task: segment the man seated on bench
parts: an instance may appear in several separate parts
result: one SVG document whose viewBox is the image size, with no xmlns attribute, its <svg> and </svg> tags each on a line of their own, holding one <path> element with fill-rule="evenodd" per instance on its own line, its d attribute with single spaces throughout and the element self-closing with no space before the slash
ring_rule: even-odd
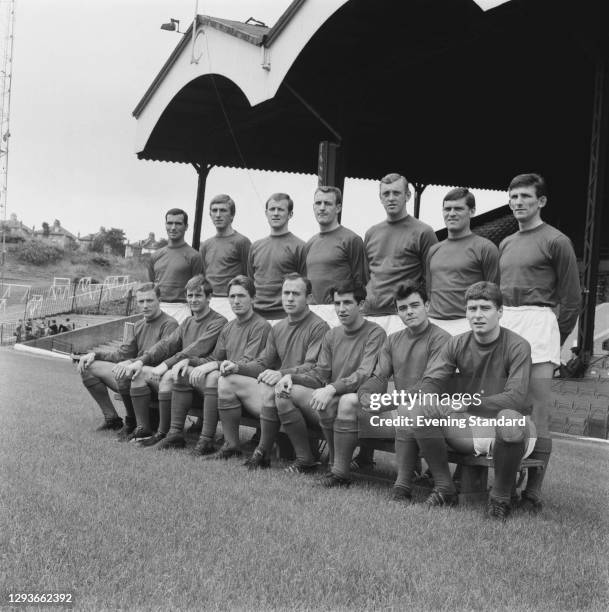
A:
<svg viewBox="0 0 609 612">
<path fill-rule="evenodd" d="M 284 375 L 276 386 L 276 403 L 280 421 L 294 448 L 297 462 L 302 465 L 312 465 L 315 461 L 309 444 L 308 425 L 320 426 L 327 443 L 329 454 L 329 463 L 346 467 L 347 475 L 354 448 L 357 444 L 357 420 L 354 424 L 347 416 L 357 413 L 358 404 L 357 391 L 361 383 L 370 377 L 376 364 L 378 352 L 386 338 L 384 330 L 377 324 L 364 319 L 360 309 L 367 295 L 364 286 L 356 281 L 347 280 L 328 290 L 341 325 L 331 329 L 325 334 L 317 364 L 311 371 Z M 338 474 L 331 473 L 321 482 L 328 487 L 347 485 L 351 482 L 342 476 L 340 469 Z M 335 448 L 343 450 L 343 456 L 335 458 Z M 346 443 L 338 444 L 344 438 Z"/>
<path fill-rule="evenodd" d="M 154 344 L 170 335 L 178 326 L 177 320 L 160 310 L 160 289 L 149 281 L 139 285 L 136 290 L 136 302 L 138 311 L 145 316 L 135 323 L 131 338 L 115 350 L 98 350 L 81 356 L 77 368 L 88 391 L 98 404 L 104 416 L 105 422 L 98 430 L 120 430 L 119 439 L 124 440 L 132 433 L 136 426 L 136 419 L 130 395 L 131 380 L 127 370 L 134 359 L 139 357 Z M 126 410 L 125 422 L 118 416 L 108 393 L 107 388 L 120 393 Z"/>
<path fill-rule="evenodd" d="M 236 318 L 225 325 L 220 333 L 215 347 L 212 353 L 206 356 L 185 358 L 176 363 L 172 369 L 173 384 L 171 402 L 171 424 L 169 433 L 155 448 L 181 448 L 185 446 L 183 430 L 186 417 L 192 405 L 193 391 L 203 396 L 203 408 L 202 431 L 200 438 L 192 452 L 197 455 L 207 455 L 215 452 L 214 439 L 218 422 L 218 380 L 220 376 L 219 366 L 228 358 L 238 364 L 246 363 L 257 358 L 264 348 L 271 326 L 265 319 L 253 311 L 253 300 L 255 293 L 254 281 L 246 276 L 238 275 L 227 284 L 228 300 Z M 142 445 L 154 445 L 153 439 L 164 437 L 161 432 Z"/>
<path fill-rule="evenodd" d="M 370 420 L 371 429 L 379 430 L 375 437 L 395 437 L 395 452 L 398 471 L 392 492 L 392 499 L 409 503 L 411 499 L 412 478 L 419 454 L 419 450 L 411 427 L 395 427 L 395 432 L 383 424 L 379 415 L 374 419 L 374 413 L 380 409 L 378 398 L 387 391 L 390 378 L 393 377 L 396 392 L 417 392 L 419 382 L 427 366 L 438 354 L 451 337 L 449 333 L 429 321 L 428 314 L 430 303 L 426 292 L 422 284 L 409 283 L 399 287 L 395 296 L 395 304 L 398 315 L 406 327 L 404 330 L 390 334 L 379 353 L 377 365 L 371 378 L 362 384 L 358 392 L 359 402 Z M 396 412 L 386 414 L 393 418 Z M 395 411 L 398 405 L 390 404 Z M 374 395 L 377 401 L 373 402 Z"/>
<path fill-rule="evenodd" d="M 519 335 L 501 326 L 502 306 L 501 292 L 496 284 L 483 281 L 474 284 L 466 292 L 466 316 L 471 327 L 470 332 L 451 338 L 426 370 L 420 387 L 421 398 L 414 402 L 411 410 L 404 406 L 399 409 L 400 414 L 413 420 L 414 435 L 433 475 L 435 488 L 426 500 L 428 507 L 457 505 L 458 497 L 449 468 L 447 454 L 449 445 L 457 453 L 493 456 L 495 474 L 487 505 L 487 517 L 505 520 L 511 512 L 511 495 L 521 460 L 532 452 L 536 441 L 536 431 L 532 419 L 522 414 L 530 411 L 527 400 L 531 366 L 531 351 L 529 343 Z M 447 383 L 452 379 L 455 383 L 450 396 Z"/>
<path fill-rule="evenodd" d="M 172 334 L 146 350 L 128 369 L 131 377 L 131 397 L 137 419 L 137 427 L 131 437 L 137 441 L 152 440 L 158 442 L 169 433 L 171 417 L 171 394 L 173 382 L 171 368 L 182 359 L 210 354 L 213 350 L 221 330 L 227 322 L 226 318 L 209 308 L 209 298 L 212 293 L 212 287 L 202 274 L 190 278 L 186 285 L 186 301 L 193 315 L 184 320 Z M 149 406 L 151 389 L 158 392 L 159 408 L 159 421 L 158 430 L 154 436 L 151 427 Z"/>
<path fill-rule="evenodd" d="M 270 467 L 269 455 L 280 427 L 275 398 L 275 387 L 284 375 L 301 373 L 312 369 L 316 364 L 324 335 L 329 328 L 326 322 L 310 310 L 308 304 L 312 296 L 311 281 L 297 273 L 290 273 L 284 277 L 282 289 L 282 303 L 287 316 L 276 324 L 269 335 L 265 349 L 259 358 L 244 364 L 226 361 L 221 366 L 221 376 L 218 386 L 218 407 L 225 440 L 224 446 L 208 458 L 225 459 L 241 455 L 239 436 L 239 426 L 243 408 L 252 415 L 260 418 L 261 434 L 259 443 L 252 456 L 245 464 L 251 469 Z M 288 470 L 294 472 L 309 472 L 315 470 L 318 464 L 314 462 L 306 464 L 297 460 Z"/>
</svg>

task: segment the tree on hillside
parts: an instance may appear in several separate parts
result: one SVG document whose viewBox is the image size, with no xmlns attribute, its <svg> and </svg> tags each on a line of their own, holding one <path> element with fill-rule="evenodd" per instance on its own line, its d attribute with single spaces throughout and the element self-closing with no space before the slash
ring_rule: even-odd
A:
<svg viewBox="0 0 609 612">
<path fill-rule="evenodd" d="M 107 229 L 102 226 L 92 242 L 91 250 L 102 253 L 105 245 L 109 246 L 113 254 L 118 255 L 124 255 L 126 238 L 124 231 L 122 229 L 114 228 Z"/>
<path fill-rule="evenodd" d="M 48 222 L 44 221 L 42 224 L 43 235 L 44 237 L 48 237 L 50 233 L 50 228 Z"/>
</svg>

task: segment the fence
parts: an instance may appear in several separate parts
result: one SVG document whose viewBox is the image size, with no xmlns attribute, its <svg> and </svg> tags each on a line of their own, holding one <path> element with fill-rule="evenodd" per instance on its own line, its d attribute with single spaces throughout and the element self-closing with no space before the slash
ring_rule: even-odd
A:
<svg viewBox="0 0 609 612">
<path fill-rule="evenodd" d="M 90 278 L 81 279 L 78 283 L 72 283 L 67 279 L 56 278 L 50 287 L 33 289 L 26 285 L 4 285 L 0 307 L 0 317 L 4 322 L 0 324 L 0 344 L 9 344 L 15 342 L 18 336 L 23 341 L 44 335 L 41 330 L 36 329 L 40 319 L 73 313 L 90 315 L 109 314 L 120 316 L 129 316 L 135 310 L 135 287 L 138 282 L 128 282 L 128 276 L 112 276 L 105 279 L 103 283 L 93 283 Z M 24 321 L 31 320 L 31 332 L 26 334 L 25 323 L 19 330 L 16 323 L 20 319 Z"/>
<path fill-rule="evenodd" d="M 126 316 L 130 314 L 133 304 L 133 291 L 137 283 L 118 283 L 108 282 L 107 278 L 103 283 L 82 283 L 66 285 L 54 285 L 40 293 L 33 294 L 29 292 L 26 298 L 24 307 L 23 318 L 37 318 L 69 313 L 90 314 L 122 314 Z"/>
</svg>

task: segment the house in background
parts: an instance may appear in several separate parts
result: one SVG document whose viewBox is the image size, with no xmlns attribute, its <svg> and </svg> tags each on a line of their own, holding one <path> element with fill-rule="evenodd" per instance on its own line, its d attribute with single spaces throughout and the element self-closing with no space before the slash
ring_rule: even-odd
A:
<svg viewBox="0 0 609 612">
<path fill-rule="evenodd" d="M 81 236 L 79 232 L 77 239 L 78 244 L 80 250 L 87 251 L 91 249 L 93 242 L 97 235 L 96 233 L 92 233 L 85 235 Z"/>
<path fill-rule="evenodd" d="M 142 255 L 153 253 L 167 244 L 167 240 L 163 239 L 157 241 L 153 232 L 150 232 L 147 239 L 140 240 L 133 243 L 128 243 L 125 248 L 125 258 L 134 257 L 138 257 Z"/>
<path fill-rule="evenodd" d="M 78 238 L 73 234 L 63 227 L 61 225 L 60 221 L 56 219 L 51 227 L 49 225 L 48 233 L 43 229 L 34 231 L 34 237 L 45 242 L 53 244 L 63 249 L 68 249 L 72 248 L 78 244 Z"/>
<path fill-rule="evenodd" d="M 19 221 L 16 214 L 12 213 L 7 221 L 0 221 L 0 232 L 5 231 L 5 238 L 6 242 L 22 242 L 32 238 L 34 234 L 34 230 Z"/>
</svg>

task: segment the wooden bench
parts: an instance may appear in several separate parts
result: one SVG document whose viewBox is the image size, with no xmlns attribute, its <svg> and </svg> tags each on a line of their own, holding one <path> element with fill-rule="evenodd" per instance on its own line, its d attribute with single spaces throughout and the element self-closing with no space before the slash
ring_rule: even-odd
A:
<svg viewBox="0 0 609 612">
<path fill-rule="evenodd" d="M 475 504 L 486 501 L 488 497 L 488 470 L 493 467 L 493 459 L 482 456 L 465 455 L 449 451 L 448 456 L 450 462 L 460 467 L 459 482 L 459 502 L 463 505 Z M 379 438 L 360 438 L 361 442 L 378 451 L 390 453 L 395 453 L 395 443 L 393 439 Z M 276 441 L 278 457 L 282 459 L 292 459 L 294 455 L 292 446 L 286 434 L 281 431 Z M 525 477 L 525 470 L 538 467 L 543 468 L 543 461 L 527 458 L 522 461 L 519 467 L 519 477 L 514 488 L 520 487 Z M 326 442 L 320 429 L 309 429 L 309 435 L 313 444 L 317 442 L 320 446 Z M 253 417 L 243 416 L 241 420 L 241 425 L 253 428 L 259 428 L 259 420 Z M 388 477 L 381 477 L 375 480 L 389 481 Z M 189 414 L 196 415 L 201 411 L 193 410 Z"/>
</svg>

